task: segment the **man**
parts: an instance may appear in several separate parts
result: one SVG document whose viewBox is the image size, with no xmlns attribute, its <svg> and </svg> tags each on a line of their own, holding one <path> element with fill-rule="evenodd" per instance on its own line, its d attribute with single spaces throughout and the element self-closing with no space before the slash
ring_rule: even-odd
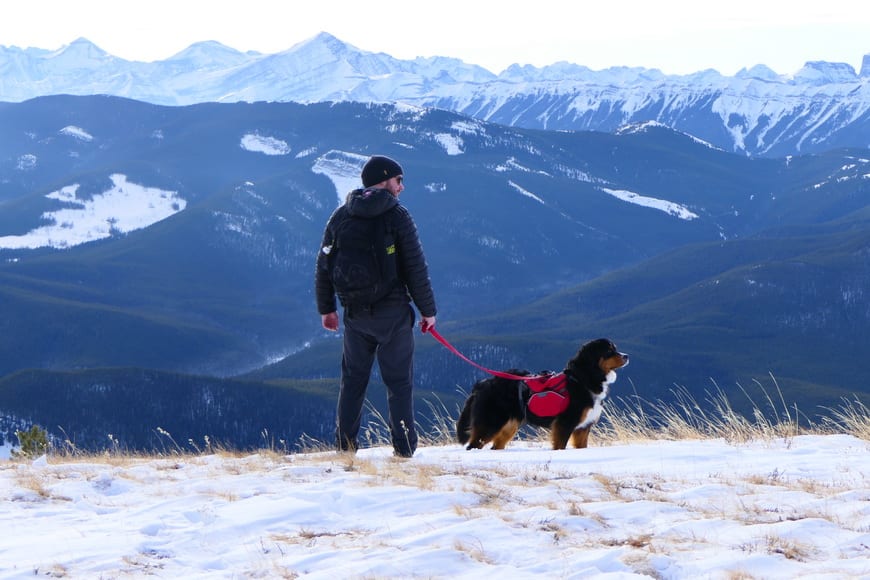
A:
<svg viewBox="0 0 870 580">
<path fill-rule="evenodd" d="M 424 334 L 435 325 L 436 307 L 426 262 L 413 217 L 398 201 L 405 187 L 402 167 L 390 157 L 373 156 L 364 165 L 361 175 L 363 189 L 352 190 L 343 205 L 334 212 L 327 223 L 317 261 L 315 284 L 317 306 L 325 329 L 336 332 L 339 328 L 336 294 L 343 306 L 344 333 L 340 391 L 338 398 L 336 440 L 339 451 L 355 452 L 367 387 L 375 356 L 387 390 L 390 432 L 395 455 L 410 458 L 417 448 L 413 399 L 414 311 L 410 304 L 412 300 L 422 316 L 421 329 Z M 334 267 L 335 254 L 342 251 L 337 239 L 348 220 L 357 219 L 354 225 L 360 227 L 360 218 L 371 225 L 372 237 L 381 236 L 372 246 L 378 254 L 384 245 L 390 250 L 384 253 L 392 260 L 394 276 L 374 298 L 360 298 L 351 291 L 343 291 L 346 276 Z"/>
</svg>

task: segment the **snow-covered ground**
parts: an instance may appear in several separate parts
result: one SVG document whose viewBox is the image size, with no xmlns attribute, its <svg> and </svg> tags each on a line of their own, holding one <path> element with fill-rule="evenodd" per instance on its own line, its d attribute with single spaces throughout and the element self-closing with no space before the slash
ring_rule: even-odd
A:
<svg viewBox="0 0 870 580">
<path fill-rule="evenodd" d="M 0 461 L 0 578 L 115 578 L 151 575 L 166 578 L 606 578 L 810 578 L 870 578 L 870 443 L 849 435 L 810 435 L 732 445 L 722 440 L 643 441 L 554 452 L 537 442 L 516 442 L 503 451 L 466 451 L 457 445 L 422 447 L 411 460 L 394 459 L 387 448 L 363 449 L 354 457 L 331 452 L 285 455 L 266 452 L 238 458 L 227 454 L 157 458 L 108 457 L 97 459 L 43 458 L 27 462 Z"/>
</svg>

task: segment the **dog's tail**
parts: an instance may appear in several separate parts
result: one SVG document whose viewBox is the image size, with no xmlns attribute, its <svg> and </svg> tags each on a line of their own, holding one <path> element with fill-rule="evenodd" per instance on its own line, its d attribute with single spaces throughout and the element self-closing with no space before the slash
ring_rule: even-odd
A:
<svg viewBox="0 0 870 580">
<path fill-rule="evenodd" d="M 471 417 L 471 409 L 475 395 L 473 392 L 467 399 L 458 419 L 456 425 L 456 434 L 458 442 L 462 444 L 467 444 L 470 439 Z"/>
</svg>

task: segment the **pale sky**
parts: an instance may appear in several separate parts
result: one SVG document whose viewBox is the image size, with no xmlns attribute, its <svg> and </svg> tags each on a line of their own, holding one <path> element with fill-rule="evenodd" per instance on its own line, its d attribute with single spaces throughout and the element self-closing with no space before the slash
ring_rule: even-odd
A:
<svg viewBox="0 0 870 580">
<path fill-rule="evenodd" d="M 129 60 L 150 61 L 166 59 L 198 41 L 214 40 L 240 51 L 281 52 L 324 31 L 364 51 L 383 52 L 400 59 L 436 56 L 454 57 L 499 73 L 512 63 L 542 66 L 565 60 L 597 70 L 615 66 L 657 68 L 668 74 L 686 74 L 712 68 L 727 76 L 761 63 L 784 75 L 795 72 L 807 61 L 845 62 L 860 70 L 863 56 L 870 53 L 870 3 L 865 0 L 725 0 L 715 3 L 699 0 L 435 0 L 428 2 L 359 0 L 19 0 L 4 3 L 0 17 L 0 45 L 56 50 L 83 36 L 110 54 Z"/>
</svg>

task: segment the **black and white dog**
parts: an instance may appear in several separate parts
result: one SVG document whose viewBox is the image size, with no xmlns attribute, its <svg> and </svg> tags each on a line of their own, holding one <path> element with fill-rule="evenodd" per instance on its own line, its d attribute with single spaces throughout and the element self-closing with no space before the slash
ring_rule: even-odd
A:
<svg viewBox="0 0 870 580">
<path fill-rule="evenodd" d="M 568 398 L 567 407 L 557 415 L 545 417 L 534 414 L 527 405 L 534 393 L 525 382 L 496 376 L 479 381 L 474 385 L 457 421 L 457 439 L 469 449 L 482 448 L 492 441 L 492 449 L 503 449 L 514 438 L 520 427 L 526 423 L 551 429 L 553 450 L 565 449 L 570 438 L 575 448 L 587 448 L 589 432 L 601 416 L 603 402 L 608 394 L 609 387 L 616 379 L 616 370 L 628 364 L 629 356 L 618 351 L 614 343 L 602 337 L 584 344 L 573 358 L 568 361 L 564 370 L 566 391 Z M 531 375 L 529 371 L 512 369 L 508 373 L 520 376 Z"/>
</svg>

